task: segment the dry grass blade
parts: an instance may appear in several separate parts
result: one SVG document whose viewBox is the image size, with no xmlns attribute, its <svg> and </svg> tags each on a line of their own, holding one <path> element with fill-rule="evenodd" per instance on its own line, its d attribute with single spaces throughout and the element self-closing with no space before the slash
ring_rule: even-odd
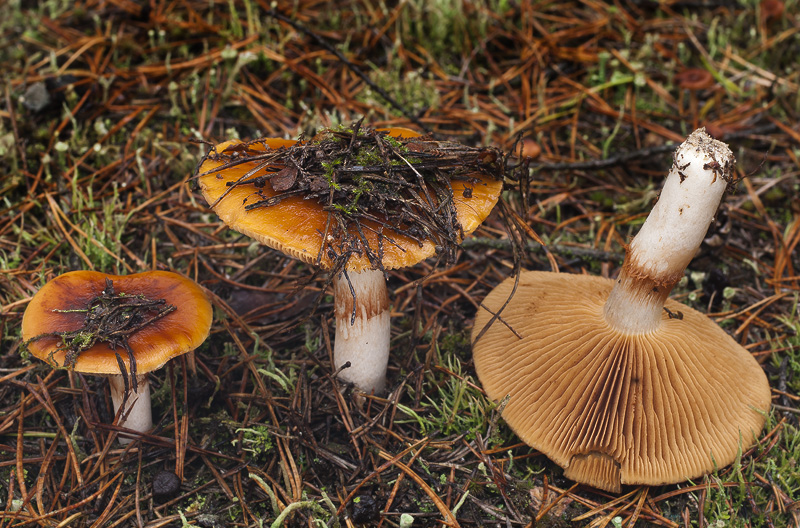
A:
<svg viewBox="0 0 800 528">
<path fill-rule="evenodd" d="M 431 499 L 443 517 L 448 520 L 444 523 L 449 526 L 458 527 L 460 526 L 454 515 L 441 499 L 425 481 L 415 472 L 409 467 L 398 460 L 394 460 L 391 464 L 400 469 L 416 483 Z M 388 461 L 393 459 L 386 454 L 381 452 L 381 457 Z"/>
</svg>

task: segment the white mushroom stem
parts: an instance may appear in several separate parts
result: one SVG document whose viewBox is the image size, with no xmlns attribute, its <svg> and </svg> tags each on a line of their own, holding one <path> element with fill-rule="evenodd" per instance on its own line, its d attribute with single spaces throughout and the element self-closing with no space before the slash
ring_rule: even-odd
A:
<svg viewBox="0 0 800 528">
<path fill-rule="evenodd" d="M 380 392 L 385 388 L 390 342 L 390 316 L 387 287 L 383 273 L 379 270 L 368 270 L 360 272 L 348 272 L 346 277 L 342 272 L 333 279 L 336 324 L 334 350 L 334 365 L 337 370 L 349 362 L 350 366 L 341 370 L 339 377 L 354 384 L 365 392 Z"/>
<path fill-rule="evenodd" d="M 656 329 L 662 321 L 664 303 L 698 249 L 718 208 L 724 192 L 731 179 L 735 159 L 727 145 L 712 138 L 701 128 L 693 133 L 678 147 L 673 158 L 673 165 L 657 202 L 641 229 L 627 249 L 623 268 L 604 308 L 604 315 L 609 324 L 621 331 L 629 333 L 645 333 Z"/>
<path fill-rule="evenodd" d="M 124 408 L 120 414 L 120 409 L 125 399 L 125 383 L 122 375 L 108 375 L 110 390 L 115 413 L 121 417 L 118 425 L 134 431 L 146 432 L 153 428 L 151 409 L 151 402 L 149 382 L 146 375 L 137 376 L 137 391 L 133 391 L 131 386 Z M 120 436 L 119 441 L 124 445 L 130 443 L 133 439 Z"/>
</svg>

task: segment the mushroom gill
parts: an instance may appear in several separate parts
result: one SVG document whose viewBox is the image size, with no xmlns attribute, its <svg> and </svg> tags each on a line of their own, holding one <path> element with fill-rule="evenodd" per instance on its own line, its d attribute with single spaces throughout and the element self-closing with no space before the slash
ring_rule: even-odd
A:
<svg viewBox="0 0 800 528">
<path fill-rule="evenodd" d="M 618 493 L 622 484 L 656 485 L 694 478 L 733 461 L 741 447 L 752 445 L 763 425 L 770 400 L 769 388 L 759 383 L 742 383 L 743 379 L 766 380 L 757 362 L 736 342 L 703 314 L 669 299 L 664 307 L 683 318 L 671 317 L 665 309 L 659 330 L 639 335 L 613 329 L 603 318 L 603 308 L 615 281 L 598 277 L 540 272 L 524 272 L 510 305 L 503 311 L 503 320 L 522 337 L 518 337 L 499 321 L 476 345 L 474 353 L 477 373 L 489 397 L 498 400 L 509 397 L 502 416 L 521 439 L 563 467 L 568 478 Z M 513 277 L 500 284 L 483 302 L 493 313 L 507 300 L 514 284 Z M 474 328 L 481 329 L 492 316 L 487 310 L 479 310 Z"/>
</svg>

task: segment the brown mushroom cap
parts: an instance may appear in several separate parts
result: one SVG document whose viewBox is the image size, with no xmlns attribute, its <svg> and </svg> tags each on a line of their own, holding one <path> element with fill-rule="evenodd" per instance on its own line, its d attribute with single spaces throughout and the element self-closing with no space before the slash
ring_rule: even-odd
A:
<svg viewBox="0 0 800 528">
<path fill-rule="evenodd" d="M 167 304 L 176 305 L 176 310 L 142 328 L 130 336 L 128 343 L 135 354 L 137 374 L 143 374 L 158 369 L 169 360 L 199 346 L 209 334 L 212 317 L 212 308 L 202 289 L 191 280 L 175 273 L 160 271 L 153 271 L 123 276 L 112 275 L 91 271 L 74 271 L 58 276 L 43 286 L 32 298 L 24 314 L 22 322 L 22 340 L 27 341 L 36 336 L 47 333 L 75 331 L 83 326 L 85 313 L 76 312 L 66 313 L 53 310 L 85 310 L 91 301 L 104 290 L 106 277 L 113 281 L 115 292 L 130 295 L 143 295 L 152 300 L 165 299 Z M 115 352 L 105 343 L 97 343 L 77 356 L 74 368 L 77 372 L 97 374 L 121 374 Z M 64 366 L 65 351 L 52 352 L 62 343 L 58 337 L 44 337 L 28 343 L 28 349 L 35 357 L 57 366 Z M 117 350 L 125 363 L 127 369 L 131 368 L 125 351 Z"/>
<path fill-rule="evenodd" d="M 665 306 L 674 313 L 682 312 L 682 319 L 670 318 L 666 311 L 658 331 L 629 336 L 611 328 L 605 321 L 602 310 L 615 281 L 598 277 L 540 272 L 523 272 L 515 295 L 500 316 L 522 337 L 518 338 L 500 321 L 495 321 L 473 347 L 476 371 L 488 396 L 498 402 L 509 396 L 502 416 L 521 439 L 565 468 L 567 478 L 619 493 L 621 484 L 657 485 L 684 481 L 732 463 L 741 448 L 752 445 L 763 426 L 770 403 L 770 390 L 765 374 L 753 357 L 705 315 L 668 298 Z M 514 285 L 513 277 L 498 285 L 483 302 L 489 311 L 496 312 L 508 298 Z M 475 321 L 473 340 L 492 317 L 488 311 L 480 308 Z"/>
<path fill-rule="evenodd" d="M 714 76 L 708 71 L 701 68 L 688 68 L 675 75 L 675 80 L 680 88 L 691 90 L 700 90 L 707 89 L 714 85 Z"/>
<path fill-rule="evenodd" d="M 536 159 L 541 153 L 542 148 L 536 141 L 530 138 L 525 138 L 515 144 L 513 152 L 518 158 L 527 159 Z"/>
<path fill-rule="evenodd" d="M 225 163 L 208 159 L 200 166 L 198 180 L 202 193 L 209 204 L 214 204 L 228 190 L 227 195 L 214 206 L 214 211 L 229 227 L 270 247 L 309 263 L 315 262 L 322 246 L 328 214 L 317 202 L 295 196 L 281 200 L 279 204 L 246 211 L 242 204 L 253 192 L 245 186 L 228 187 L 227 182 L 236 181 L 254 167 L 257 163 L 244 163 L 217 173 L 208 173 Z M 474 231 L 488 215 L 498 199 L 503 182 L 481 174 L 474 174 L 480 181 L 476 183 L 458 180 L 451 181 L 458 219 L 466 235 Z M 390 269 L 411 266 L 435 254 L 436 248 L 432 241 L 426 240 L 421 244 L 407 236 L 383 230 L 383 235 L 391 238 L 394 243 L 382 243 L 384 269 Z M 295 141 L 279 139 L 267 139 L 262 143 L 253 143 L 250 149 L 265 151 L 293 145 Z M 365 238 L 370 247 L 377 248 L 380 225 L 363 220 Z M 346 268 L 355 272 L 372 268 L 367 255 L 351 255 Z M 421 135 L 406 128 L 386 129 L 392 137 L 414 138 Z M 334 262 L 323 252 L 320 266 L 326 269 L 332 268 Z M 268 182 L 260 191 L 267 198 L 277 195 Z M 217 153 L 240 141 L 232 140 L 216 146 Z"/>
<path fill-rule="evenodd" d="M 763 0 L 760 4 L 761 17 L 764 21 L 769 22 L 778 19 L 784 14 L 785 6 L 783 2 L 779 0 Z"/>
</svg>

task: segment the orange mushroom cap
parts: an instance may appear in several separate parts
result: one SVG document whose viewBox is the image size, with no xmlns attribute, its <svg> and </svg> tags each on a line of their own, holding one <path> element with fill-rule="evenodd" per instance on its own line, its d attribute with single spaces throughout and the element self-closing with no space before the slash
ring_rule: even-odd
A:
<svg viewBox="0 0 800 528">
<path fill-rule="evenodd" d="M 257 162 L 248 162 L 216 172 L 213 171 L 226 163 L 222 160 L 207 159 L 200 165 L 198 182 L 204 197 L 223 222 L 233 229 L 277 250 L 309 263 L 314 263 L 321 255 L 320 266 L 330 270 L 335 261 L 321 249 L 333 244 L 331 240 L 323 241 L 328 214 L 319 203 L 299 196 L 288 197 L 271 206 L 245 210 L 243 204 L 254 192 L 247 186 L 230 187 L 227 183 L 236 181 L 257 166 Z M 498 200 L 503 182 L 483 174 L 469 174 L 478 181 L 451 180 L 451 184 L 458 219 L 465 235 L 474 231 L 488 215 Z M 363 234 L 369 247 L 375 251 L 381 246 L 383 268 L 390 269 L 411 266 L 435 254 L 437 248 L 432 240 L 418 241 L 391 230 L 383 229 L 378 224 L 363 219 Z M 252 152 L 267 152 L 294 145 L 296 141 L 281 139 L 265 139 L 247 144 Z M 347 269 L 354 272 L 373 268 L 365 254 L 354 254 L 347 261 Z M 414 138 L 422 136 L 413 130 L 402 128 L 379 129 L 396 138 Z M 264 200 L 277 195 L 270 182 L 259 190 Z M 237 139 L 216 145 L 216 152 L 222 152 L 242 142 Z M 379 232 L 386 238 L 379 246 Z"/>
<path fill-rule="evenodd" d="M 75 271 L 63 274 L 46 283 L 32 298 L 23 316 L 22 325 L 22 339 L 27 342 L 27 348 L 36 357 L 56 366 L 64 366 L 66 351 L 57 349 L 61 346 L 61 338 L 48 336 L 30 340 L 46 333 L 75 331 L 83 326 L 85 314 L 77 311 L 67 312 L 62 310 L 85 310 L 93 299 L 104 291 L 106 278 L 112 280 L 115 292 L 131 296 L 142 295 L 152 300 L 162 299 L 175 306 L 175 310 L 145 326 L 131 335 L 127 341 L 135 355 L 137 374 L 143 374 L 158 369 L 171 359 L 198 347 L 209 334 L 212 318 L 212 308 L 202 289 L 193 281 L 175 273 L 160 271 L 153 271 L 123 276 L 113 275 L 92 271 Z M 129 373 L 130 363 L 126 352 L 118 349 L 115 353 L 106 342 L 98 342 L 77 356 L 73 369 L 79 372 L 94 374 L 121 374 L 116 353 L 120 355 Z"/>
<path fill-rule="evenodd" d="M 599 277 L 541 272 L 523 272 L 516 291 L 500 317 L 473 346 L 476 371 L 488 396 L 498 401 L 508 397 L 502 416 L 520 438 L 565 468 L 565 477 L 618 493 L 622 484 L 658 485 L 678 482 L 705 474 L 731 463 L 741 451 L 754 443 L 763 426 L 771 403 L 769 384 L 763 371 L 753 357 L 710 319 L 697 311 L 668 298 L 664 307 L 683 316 L 673 318 L 665 311 L 657 331 L 632 334 L 613 329 L 603 317 L 603 308 L 615 281 Z M 487 296 L 475 319 L 473 340 L 508 298 L 515 284 L 513 278 L 505 280 Z"/>
</svg>

